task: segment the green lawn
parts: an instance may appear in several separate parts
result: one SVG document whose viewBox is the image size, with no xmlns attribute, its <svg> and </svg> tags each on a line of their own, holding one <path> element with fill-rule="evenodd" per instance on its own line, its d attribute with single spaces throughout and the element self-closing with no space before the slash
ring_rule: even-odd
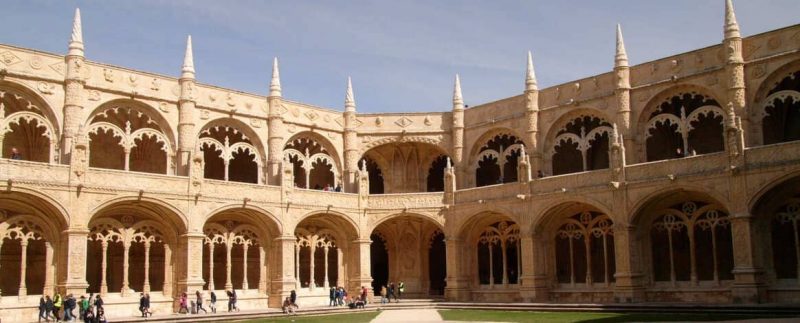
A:
<svg viewBox="0 0 800 323">
<path fill-rule="evenodd" d="M 339 322 L 368 323 L 381 312 L 375 311 L 368 311 L 370 312 L 365 312 L 342 314 L 337 314 L 314 316 L 296 315 L 298 316 L 285 316 L 252 320 L 240 321 L 235 322 L 250 323 L 282 322 L 311 323 L 324 323 Z"/>
<path fill-rule="evenodd" d="M 716 314 L 692 314 L 670 313 L 604 313 L 582 312 L 547 312 L 513 311 L 471 310 L 438 310 L 444 320 L 463 321 L 517 322 L 629 322 L 634 321 L 638 322 L 667 321 L 716 321 L 770 318 L 780 318 L 786 316 L 772 316 L 764 315 L 760 316 L 746 315 Z"/>
</svg>

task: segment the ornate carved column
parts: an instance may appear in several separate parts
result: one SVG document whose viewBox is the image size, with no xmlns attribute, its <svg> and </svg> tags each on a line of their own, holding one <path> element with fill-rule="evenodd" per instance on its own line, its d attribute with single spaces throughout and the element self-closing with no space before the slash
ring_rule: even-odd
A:
<svg viewBox="0 0 800 323">
<path fill-rule="evenodd" d="M 70 160 L 69 155 L 73 145 L 73 139 L 77 134 L 81 121 L 84 120 L 83 113 L 83 93 L 85 81 L 84 74 L 86 73 L 85 68 L 84 46 L 83 42 L 81 20 L 79 9 L 76 9 L 68 52 L 65 58 L 66 67 L 65 74 L 65 89 L 63 131 L 63 140 L 61 144 L 61 162 L 64 163 Z"/>
<path fill-rule="evenodd" d="M 258 286 L 259 294 L 263 295 L 267 293 L 268 288 L 267 283 L 267 274 L 268 270 L 266 260 L 266 252 L 264 247 L 260 242 L 258 247 L 259 251 L 259 281 Z"/>
<path fill-rule="evenodd" d="M 508 283 L 507 266 L 507 253 L 506 242 L 507 241 L 503 240 L 501 241 L 502 255 L 503 266 L 502 281 L 503 287 L 507 287 Z"/>
<path fill-rule="evenodd" d="M 300 262 L 299 257 L 301 246 L 300 246 L 296 244 L 294 248 L 295 254 L 294 269 L 295 267 L 295 285 L 296 283 L 295 289 L 299 289 L 300 287 L 300 279 L 299 275 L 300 269 Z"/>
<path fill-rule="evenodd" d="M 123 277 L 121 291 L 122 296 L 127 296 L 129 291 L 129 252 L 131 244 L 131 240 L 123 241 Z"/>
<path fill-rule="evenodd" d="M 732 288 L 733 303 L 759 303 L 767 300 L 767 292 L 764 280 L 764 274 L 763 265 L 761 261 L 765 257 L 760 253 L 764 252 L 757 245 L 758 230 L 755 225 L 753 216 L 747 212 L 734 213 L 730 216 L 733 241 L 734 269 L 733 267 L 734 281 Z"/>
<path fill-rule="evenodd" d="M 457 73 L 455 80 L 453 99 L 452 122 L 452 156 L 455 167 L 458 172 L 456 182 L 463 186 L 466 184 L 465 179 L 466 174 L 463 156 L 464 138 L 464 106 L 461 88 L 460 79 Z"/>
<path fill-rule="evenodd" d="M 181 76 L 179 80 L 180 90 L 179 102 L 178 145 L 178 157 L 177 174 L 183 176 L 188 176 L 192 157 L 195 149 L 194 116 L 196 105 L 196 81 L 191 36 L 188 36 Z"/>
<path fill-rule="evenodd" d="M 170 245 L 164 242 L 164 259 L 165 263 L 164 268 L 164 279 L 162 288 L 162 292 L 164 296 L 172 295 L 172 285 L 173 277 L 172 273 L 174 269 L 172 258 L 172 251 Z"/>
<path fill-rule="evenodd" d="M 345 192 L 357 192 L 358 188 L 357 175 L 358 171 L 359 147 L 359 142 L 357 138 L 357 133 L 356 129 L 357 125 L 356 112 L 356 107 L 351 80 L 348 76 L 348 81 L 345 99 L 344 124 L 344 138 L 343 138 L 345 165 Z"/>
<path fill-rule="evenodd" d="M 226 276 L 225 289 L 230 290 L 233 288 L 231 275 L 232 271 L 232 254 L 233 242 L 228 239 L 230 241 L 226 241 Z"/>
<path fill-rule="evenodd" d="M 316 246 L 315 242 L 310 245 L 310 250 L 309 267 L 310 267 L 309 274 L 309 289 L 313 291 L 315 288 L 315 262 Z"/>
<path fill-rule="evenodd" d="M 324 288 L 328 289 L 329 285 L 329 269 L 328 256 L 329 248 L 326 244 L 324 247 L 324 267 L 325 273 L 324 284 Z"/>
<path fill-rule="evenodd" d="M 469 282 L 461 267 L 462 263 L 459 261 L 464 261 L 465 256 L 462 248 L 462 244 L 461 240 L 454 238 L 446 237 L 445 241 L 446 249 L 447 264 L 446 268 L 447 272 L 445 292 L 446 299 L 454 301 L 465 301 L 470 299 Z"/>
<path fill-rule="evenodd" d="M 194 291 L 203 289 L 204 282 L 202 278 L 202 259 L 196 255 L 202 255 L 202 251 L 205 235 L 200 232 L 190 232 L 179 236 L 179 245 L 176 250 L 179 254 L 179 262 L 178 277 L 176 294 L 183 292 L 191 293 Z"/>
<path fill-rule="evenodd" d="M 341 248 L 336 247 L 337 253 L 337 261 L 338 259 L 337 266 L 338 264 L 337 273 L 337 286 L 344 286 L 344 278 L 342 273 L 347 272 L 342 268 L 344 268 L 343 255 Z"/>
<path fill-rule="evenodd" d="M 282 114 L 285 110 L 282 105 L 282 91 L 281 87 L 278 63 L 278 59 L 274 58 L 273 64 L 272 77 L 270 84 L 270 88 L 269 95 L 267 99 L 269 107 L 268 120 L 268 184 L 273 185 L 280 185 L 281 178 L 280 169 L 280 165 L 283 158 L 283 143 L 285 131 Z"/>
<path fill-rule="evenodd" d="M 544 262 L 546 255 L 540 243 L 536 243 L 534 235 L 526 234 L 521 234 L 521 238 L 520 242 L 522 258 L 521 260 L 523 269 L 522 280 L 521 294 L 524 300 L 532 302 L 540 302 L 549 300 L 549 282 L 547 279 Z"/>
<path fill-rule="evenodd" d="M 101 243 L 102 252 L 101 267 L 101 275 L 100 294 L 104 296 L 108 293 L 107 278 L 107 259 L 108 241 L 104 239 Z"/>
<path fill-rule="evenodd" d="M 249 289 L 248 278 L 248 268 L 247 264 L 248 258 L 248 254 L 249 244 L 247 243 L 243 243 L 243 276 L 242 289 L 246 290 Z"/>
<path fill-rule="evenodd" d="M 45 276 L 44 283 L 43 294 L 53 294 L 55 283 L 55 271 L 53 259 L 54 257 L 54 250 L 51 241 L 45 241 Z"/>
<path fill-rule="evenodd" d="M 370 248 L 371 240 L 367 238 L 365 239 L 360 239 L 353 241 L 349 250 L 352 250 L 353 256 L 353 261 L 350 263 L 355 264 L 352 271 L 354 271 L 350 280 L 350 290 L 354 290 L 358 289 L 362 286 L 370 286 L 372 279 L 371 275 Z M 368 300 L 371 300 L 372 296 L 368 296 Z"/>
<path fill-rule="evenodd" d="M 269 300 L 269 307 L 280 307 L 285 297 L 289 296 L 291 290 L 295 289 L 295 268 L 293 259 L 295 251 L 296 237 L 289 235 L 283 235 L 274 239 L 275 257 L 275 261 L 273 262 L 274 274 L 272 274 L 272 282 L 270 285 L 271 290 Z"/>
<path fill-rule="evenodd" d="M 143 292 L 149 293 L 151 289 L 150 282 L 149 274 L 150 268 L 150 240 L 144 240 L 144 273 Z"/>
<path fill-rule="evenodd" d="M 209 273 L 208 284 L 208 290 L 212 291 L 215 290 L 214 279 L 214 245 L 213 241 L 208 243 L 209 257 L 209 262 L 208 269 Z"/>
<path fill-rule="evenodd" d="M 63 232 L 58 246 L 59 252 L 54 252 L 54 256 L 59 258 L 58 262 L 59 268 L 55 271 L 58 276 L 58 286 L 60 290 L 78 295 L 84 293 L 88 287 L 86 279 L 87 239 L 90 230 L 84 228 L 72 228 Z M 105 268 L 102 272 L 105 273 Z"/>
<path fill-rule="evenodd" d="M 750 130 L 749 114 L 746 110 L 744 62 L 741 37 L 739 27 L 731 0 L 727 0 L 725 10 L 724 36 L 723 45 L 725 53 L 725 75 L 727 90 L 727 98 L 728 102 L 732 103 L 736 114 L 742 117 L 742 126 L 745 131 Z"/>
<path fill-rule="evenodd" d="M 614 239 L 615 259 L 616 273 L 614 274 L 615 280 L 614 294 L 615 302 L 626 303 L 640 302 L 645 300 L 644 288 L 642 278 L 641 258 L 640 251 L 641 245 L 639 240 L 636 236 L 636 227 L 623 223 L 615 224 L 613 235 Z"/>
<path fill-rule="evenodd" d="M 624 43 L 621 27 L 618 23 L 617 27 L 616 44 L 616 50 L 614 70 L 614 91 L 617 110 L 617 115 L 616 122 L 624 139 L 624 143 L 627 160 L 635 161 L 635 147 L 634 137 L 631 132 L 631 125 L 630 116 L 631 112 L 630 105 L 630 93 L 631 89 L 630 78 L 630 71 L 628 58 Z"/>
<path fill-rule="evenodd" d="M 26 279 L 27 259 L 27 253 L 28 239 L 24 237 L 20 240 L 21 249 L 20 264 L 20 278 L 18 294 L 19 298 L 22 299 L 27 295 Z"/>
<path fill-rule="evenodd" d="M 538 171 L 542 170 L 542 155 L 538 142 L 538 133 L 539 129 L 538 116 L 539 111 L 538 100 L 539 91 L 534 69 L 531 51 L 528 52 L 524 97 L 525 95 L 526 117 L 526 140 L 529 144 L 528 151 L 529 155 L 533 157 L 531 161 L 532 165 L 533 171 Z"/>
</svg>

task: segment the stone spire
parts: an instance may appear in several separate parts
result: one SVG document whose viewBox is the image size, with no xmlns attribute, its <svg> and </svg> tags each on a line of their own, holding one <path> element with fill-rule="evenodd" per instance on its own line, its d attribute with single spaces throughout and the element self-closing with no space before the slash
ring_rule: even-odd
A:
<svg viewBox="0 0 800 323">
<path fill-rule="evenodd" d="M 352 78 L 348 76 L 347 86 L 345 98 L 345 111 L 355 111 L 356 106 L 355 103 L 352 85 L 351 79 Z"/>
<path fill-rule="evenodd" d="M 458 73 L 455 77 L 455 82 L 453 96 L 453 101 L 454 109 L 463 109 L 463 100 L 460 79 Z"/>
<path fill-rule="evenodd" d="M 733 5 L 731 0 L 726 0 L 725 9 L 725 15 L 724 34 L 726 39 L 733 38 L 741 38 L 739 26 L 736 18 Z"/>
<path fill-rule="evenodd" d="M 624 43 L 624 41 L 620 24 L 617 24 L 616 37 L 616 48 L 615 63 L 615 67 L 625 67 L 629 66 L 628 58 Z"/>
<path fill-rule="evenodd" d="M 528 50 L 527 56 L 526 83 L 526 91 L 533 91 L 538 90 L 538 86 L 533 65 L 532 53 Z"/>
<path fill-rule="evenodd" d="M 84 56 L 84 49 L 82 33 L 82 28 L 80 12 L 79 8 L 76 8 L 70 40 L 68 48 L 68 55 Z"/>
<path fill-rule="evenodd" d="M 194 66 L 193 59 L 192 40 L 190 34 L 187 38 L 185 53 L 182 67 L 182 71 L 181 78 L 188 78 L 195 79 L 195 71 Z"/>
<path fill-rule="evenodd" d="M 270 84 L 269 96 L 281 96 L 282 94 L 278 61 L 276 56 L 273 61 L 272 76 Z"/>
</svg>

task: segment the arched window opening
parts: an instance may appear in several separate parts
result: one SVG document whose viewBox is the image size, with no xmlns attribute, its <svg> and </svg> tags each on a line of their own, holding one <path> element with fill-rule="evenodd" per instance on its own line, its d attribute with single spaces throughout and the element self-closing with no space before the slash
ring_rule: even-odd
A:
<svg viewBox="0 0 800 323">
<path fill-rule="evenodd" d="M 519 250 L 520 252 L 519 243 L 520 239 L 519 232 L 519 227 L 516 223 L 508 221 L 500 221 L 484 228 L 479 237 L 477 249 L 479 283 L 483 285 L 500 285 L 517 284 L 521 267 Z"/>
<path fill-rule="evenodd" d="M 721 280 L 733 280 L 733 252 L 730 222 L 727 214 L 719 206 L 696 201 L 686 201 L 661 210 L 652 225 L 650 232 L 652 252 L 653 277 L 656 282 L 662 281 L 669 282 L 674 286 L 679 281 L 690 281 L 692 285 L 697 285 L 701 281 L 712 281 L 719 286 Z"/>
<path fill-rule="evenodd" d="M 204 229 L 203 274 L 206 283 L 204 287 L 208 290 L 252 289 L 256 287 L 260 290 L 266 290 L 265 282 L 260 278 L 265 276 L 266 261 L 265 257 L 266 249 L 262 243 L 262 238 L 256 233 L 257 229 L 251 225 L 231 220 L 221 222 L 217 221 L 207 224 Z"/>
<path fill-rule="evenodd" d="M 444 290 L 446 286 L 447 260 L 446 253 L 445 236 L 443 232 L 437 229 L 431 235 L 429 246 L 429 278 L 430 282 L 429 293 L 431 295 L 444 295 Z M 515 272 L 515 276 L 508 279 L 511 281 L 517 281 L 518 273 Z"/>
<path fill-rule="evenodd" d="M 476 176 L 476 186 L 482 186 L 514 182 L 517 180 L 517 165 L 516 161 L 521 153 L 520 150 L 523 146 L 523 142 L 515 136 L 506 134 L 501 134 L 496 136 L 480 149 L 476 161 Z"/>
<path fill-rule="evenodd" d="M 645 130 L 647 161 L 654 161 L 716 152 L 724 150 L 723 129 L 723 121 L 725 113 L 714 99 L 702 94 L 692 92 L 690 93 L 682 93 L 671 97 L 659 105 L 655 111 L 650 114 Z"/>
<path fill-rule="evenodd" d="M 573 287 L 578 283 L 585 284 L 588 288 L 597 283 L 607 287 L 614 281 L 615 265 L 615 259 L 613 233 L 613 223 L 607 215 L 596 212 L 584 211 L 563 220 L 556 234 L 555 240 L 556 256 L 556 278 L 559 283 L 568 284 Z"/>
<path fill-rule="evenodd" d="M 611 124 L 601 118 L 590 116 L 582 116 L 569 122 L 559 130 L 554 141 L 552 156 L 552 170 L 555 175 L 609 168 L 609 158 L 608 154 L 610 133 L 613 132 Z"/>
<path fill-rule="evenodd" d="M 260 184 L 262 160 L 258 151 L 250 139 L 243 132 L 236 128 L 228 126 L 213 126 L 201 131 L 198 146 L 204 155 L 204 178 Z"/>
<path fill-rule="evenodd" d="M 324 230 L 318 232 L 314 232 L 305 230 L 300 230 L 296 235 L 297 240 L 296 247 L 299 251 L 299 254 L 300 286 L 312 290 L 315 288 L 323 288 L 327 289 L 331 286 L 339 286 L 336 281 L 339 281 L 339 266 L 337 262 L 340 256 L 338 256 L 341 251 L 338 247 L 334 236 Z"/>
<path fill-rule="evenodd" d="M 334 190 L 337 186 L 341 187 L 341 183 L 339 177 L 335 161 L 328 150 L 318 142 L 312 138 L 308 137 L 298 137 L 285 145 L 284 150 L 284 155 L 288 161 L 292 164 L 295 171 L 294 175 L 295 177 L 294 182 L 297 187 L 304 188 L 321 190 L 323 189 Z"/>
<path fill-rule="evenodd" d="M 44 114 L 42 109 L 27 99 L 23 95 L 7 89 L 0 89 L 0 155 L 4 158 L 16 159 L 39 162 L 51 162 L 55 160 L 55 153 L 58 137 L 53 126 Z"/>
<path fill-rule="evenodd" d="M 791 141 L 800 140 L 800 70 L 789 75 L 776 84 L 769 92 L 765 102 L 761 117 L 762 122 L 763 140 L 764 144 L 771 144 Z"/>
<path fill-rule="evenodd" d="M 40 295 L 52 292 L 53 284 L 52 277 L 47 277 L 53 275 L 52 268 L 47 262 L 48 256 L 51 260 L 53 256 L 53 248 L 52 243 L 46 239 L 40 226 L 24 216 L 12 216 L 0 224 L 0 262 L 0 267 L 4 272 L 3 278 L 0 282 L 0 290 L 4 296 L 13 296 Z M 6 215 L 4 211 L 0 211 L 0 221 Z"/>
<path fill-rule="evenodd" d="M 447 165 L 447 161 L 448 157 L 444 155 L 441 155 L 436 158 L 432 162 L 428 172 L 427 183 L 427 192 L 439 192 L 444 191 L 444 172 Z"/>
<path fill-rule="evenodd" d="M 791 279 L 800 281 L 800 237 L 800 205 L 800 194 L 785 200 L 771 215 L 771 227 L 773 263 L 776 278 L 781 279 Z"/>
<path fill-rule="evenodd" d="M 369 194 L 384 194 L 384 180 L 382 172 L 380 167 L 375 161 L 368 157 L 363 157 L 359 162 L 360 166 L 365 160 L 367 170 L 369 174 Z"/>
<path fill-rule="evenodd" d="M 139 108 L 126 105 L 117 105 L 101 110 L 92 116 L 87 131 L 89 135 L 90 145 L 89 150 L 90 154 L 89 163 L 91 167 L 115 169 L 143 172 L 167 174 L 171 167 L 172 149 L 168 139 L 157 122 Z"/>
</svg>

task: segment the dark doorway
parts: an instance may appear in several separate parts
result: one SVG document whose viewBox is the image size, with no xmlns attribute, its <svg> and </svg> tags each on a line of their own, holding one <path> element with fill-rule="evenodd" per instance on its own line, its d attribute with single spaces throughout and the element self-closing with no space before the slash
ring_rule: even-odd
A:
<svg viewBox="0 0 800 323">
<path fill-rule="evenodd" d="M 432 240 L 429 252 L 429 274 L 430 284 L 429 295 L 444 295 L 444 289 L 446 285 L 445 278 L 446 280 L 446 248 L 444 239 L 444 235 L 441 231 L 437 231 L 433 237 Z"/>
<path fill-rule="evenodd" d="M 380 289 L 388 283 L 389 269 L 389 258 L 385 242 L 382 237 L 376 234 L 372 234 L 370 238 L 372 242 L 370 246 L 371 275 L 373 279 L 372 284 L 373 291 L 376 296 L 380 295 Z"/>
</svg>

